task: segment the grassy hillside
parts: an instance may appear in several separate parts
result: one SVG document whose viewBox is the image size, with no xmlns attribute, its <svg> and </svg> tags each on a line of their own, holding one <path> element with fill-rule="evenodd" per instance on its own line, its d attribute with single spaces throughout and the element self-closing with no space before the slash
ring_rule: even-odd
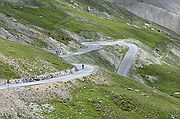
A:
<svg viewBox="0 0 180 119">
<path fill-rule="evenodd" d="M 37 26 L 42 28 L 46 31 L 41 31 L 61 42 L 65 43 L 69 42 L 63 39 L 64 34 L 60 30 L 61 28 L 70 30 L 80 34 L 85 37 L 90 37 L 97 32 L 110 37 L 114 40 L 124 38 L 124 37 L 129 38 L 134 38 L 142 42 L 151 47 L 155 47 L 160 42 L 165 40 L 170 41 L 171 38 L 166 34 L 162 32 L 158 32 L 158 29 L 154 28 L 151 30 L 152 26 L 147 28 L 146 29 L 144 25 L 145 21 L 141 20 L 124 10 L 112 5 L 111 3 L 97 1 L 87 0 L 85 1 L 81 0 L 77 0 L 78 6 L 74 8 L 72 3 L 60 1 L 60 2 L 53 0 L 44 0 L 40 1 L 35 1 L 39 3 L 32 7 L 30 5 L 2 4 L 0 6 L 0 12 L 8 16 L 16 18 L 20 22 L 24 24 Z M 113 16 L 111 20 L 106 18 L 103 12 L 107 12 Z M 86 8 L 90 5 L 92 9 L 96 8 L 96 12 L 88 12 Z M 99 4 L 99 2 L 103 4 Z M 115 7 L 115 9 L 112 8 Z"/>
<path fill-rule="evenodd" d="M 134 118 L 142 119 L 146 118 L 151 119 L 166 119 L 174 117 L 179 119 L 180 115 L 180 102 L 176 99 L 163 94 L 156 90 L 145 86 L 137 82 L 130 79 L 121 77 L 114 73 L 106 72 L 107 76 L 112 83 L 110 85 L 104 84 L 98 85 L 90 83 L 90 79 L 94 77 L 85 78 L 85 81 L 81 82 L 82 86 L 81 87 L 71 91 L 72 96 L 73 94 L 72 100 L 68 101 L 69 100 L 64 100 L 54 99 L 47 102 L 55 107 L 55 109 L 53 112 L 49 113 L 45 111 L 43 114 L 46 118 L 73 118 L 82 119 L 86 118 L 90 119 L 94 118 L 101 119 L 110 119 L 108 118 L 117 119 L 136 119 Z"/>
<path fill-rule="evenodd" d="M 180 75 L 180 73 L 179 75 L 180 69 L 178 68 L 173 67 L 166 65 L 148 65 L 150 66 L 146 66 L 137 70 L 138 73 L 143 77 L 147 84 L 148 85 L 152 87 L 154 87 L 160 90 L 161 91 L 173 96 L 178 97 L 179 97 L 179 95 L 175 95 L 174 93 L 179 91 L 180 83 L 180 78 L 179 80 Z M 152 81 L 148 80 L 148 77 L 146 76 L 152 76 L 158 78 L 153 80 Z"/>
<path fill-rule="evenodd" d="M 125 10 L 103 0 L 22 0 L 23 2 L 14 3 L 13 0 L 10 3 L 5 0 L 0 0 L 0 28 L 3 28 L 13 34 L 22 34 L 26 36 L 27 34 L 22 33 L 10 25 L 3 19 L 11 19 L 14 23 L 18 22 L 30 28 L 35 29 L 45 35 L 67 45 L 71 39 L 62 29 L 74 32 L 87 39 L 100 40 L 102 35 L 106 40 L 115 40 L 132 38 L 141 42 L 140 48 L 148 46 L 152 49 L 156 49 L 162 60 L 166 60 L 176 67 L 165 65 L 154 65 L 145 66 L 136 70 L 136 71 L 145 81 L 146 85 L 141 84 L 133 79 L 122 77 L 114 73 L 115 69 L 115 63 L 111 63 L 104 57 L 99 52 L 95 51 L 77 57 L 69 58 L 70 61 L 99 66 L 98 73 L 87 77 L 83 77 L 84 81 L 74 82 L 76 81 L 70 82 L 70 81 L 62 83 L 42 85 L 38 87 L 29 87 L 18 90 L 13 94 L 18 95 L 18 101 L 25 103 L 25 106 L 33 112 L 44 117 L 44 118 L 51 119 L 65 118 L 69 119 L 95 119 L 93 118 L 102 119 L 142 119 L 146 118 L 151 119 L 169 119 L 180 118 L 180 103 L 179 96 L 173 94 L 174 92 L 179 91 L 179 84 L 180 70 L 176 66 L 179 60 L 179 58 L 172 53 L 172 57 L 168 57 L 171 49 L 175 43 L 178 48 L 180 42 L 178 37 L 169 35 L 153 24 L 141 19 Z M 10 79 L 49 73 L 67 69 L 72 67 L 72 65 L 55 55 L 49 53 L 42 49 L 47 47 L 49 42 L 45 42 L 42 37 L 29 36 L 28 37 L 34 39 L 30 46 L 19 43 L 6 40 L 0 38 L 0 79 Z M 37 103 L 41 108 L 43 104 L 51 104 L 54 108 L 53 112 L 45 110 L 41 113 L 35 112 L 29 105 L 29 103 Z M 110 47 L 105 47 L 108 52 L 114 53 L 117 57 L 121 59 L 127 51 L 127 49 L 121 49 L 121 52 Z M 15 115 L 21 115 L 18 106 L 12 101 L 14 103 L 7 106 L 16 108 L 11 111 L 17 112 Z M 96 83 L 92 83 L 92 79 L 98 82 L 102 78 L 101 84 Z M 153 56 L 153 50 L 149 50 L 146 52 Z M 71 99 L 64 99 L 63 96 L 67 98 L 70 94 Z M 100 77 L 95 76 L 100 72 Z M 5 97 L 3 102 L 8 102 Z M 13 113 L 8 115 L 13 118 Z M 87 11 L 88 7 L 90 7 L 91 11 Z M 7 17 L 1 19 L 1 15 Z M 149 76 L 154 79 L 150 81 Z M 71 84 L 73 88 L 69 90 Z M 77 49 L 72 46 L 76 52 Z M 105 84 L 107 79 L 108 84 Z M 7 109 L 5 105 L 3 108 Z M 13 21 L 13 18 L 17 19 Z"/>
<path fill-rule="evenodd" d="M 71 67 L 71 65 L 64 61 L 60 58 L 45 51 L 39 48 L 33 46 L 25 45 L 19 43 L 7 41 L 2 39 L 0 39 L 0 63 L 1 66 L 0 71 L 0 78 L 7 79 L 20 77 L 18 76 L 30 76 L 43 74 L 47 73 L 51 73 L 55 71 L 64 70 Z M 22 72 L 20 70 L 24 71 L 24 73 L 25 74 L 21 74 Z M 16 70 L 13 69 L 15 68 Z"/>
<path fill-rule="evenodd" d="M 0 76 L 0 80 L 2 78 L 3 79 L 7 79 L 16 78 L 20 78 L 20 77 L 16 72 L 14 68 L 12 66 L 1 61 L 0 62 L 0 73 L 1 71 Z"/>
</svg>

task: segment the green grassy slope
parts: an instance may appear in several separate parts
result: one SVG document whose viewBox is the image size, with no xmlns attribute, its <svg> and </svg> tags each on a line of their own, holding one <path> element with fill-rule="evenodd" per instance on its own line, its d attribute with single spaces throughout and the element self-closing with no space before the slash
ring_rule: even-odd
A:
<svg viewBox="0 0 180 119">
<path fill-rule="evenodd" d="M 86 78 L 84 82 L 82 82 L 82 88 L 73 89 L 71 93 L 73 96 L 71 101 L 63 100 L 54 99 L 56 100 L 51 100 L 47 101 L 55 107 L 55 111 L 50 113 L 46 112 L 43 113 L 44 117 L 49 118 L 62 118 L 66 119 L 70 118 L 83 119 L 85 118 L 90 119 L 94 118 L 97 119 L 110 119 L 108 118 L 115 119 L 142 119 L 146 118 L 151 119 L 168 119 L 173 117 L 180 118 L 180 102 L 176 99 L 168 96 L 157 91 L 153 91 L 154 89 L 145 86 L 137 82 L 130 79 L 121 77 L 116 74 L 112 73 L 108 73 L 106 72 L 108 76 L 113 83 L 109 85 L 104 84 L 102 85 L 98 85 L 90 83 Z M 139 90 L 139 92 L 131 91 L 133 90 L 128 90 L 128 87 L 135 90 Z"/>
<path fill-rule="evenodd" d="M 21 43 L 12 42 L 0 39 L 0 54 L 10 59 L 14 59 L 14 60 L 20 67 L 22 69 L 29 72 L 31 76 L 33 75 L 37 75 L 50 72 L 54 71 L 47 67 L 44 66 L 51 66 L 55 69 L 53 70 L 56 71 L 60 70 L 64 70 L 71 67 L 71 65 L 64 61 L 60 58 L 45 51 L 39 48 L 32 46 L 20 44 Z M 0 78 L 4 78 L 6 79 L 18 77 L 18 75 L 14 73 L 17 72 L 12 70 L 13 69 L 12 66 L 10 66 L 1 62 L 0 63 L 2 66 L 0 69 Z M 42 67 L 44 67 L 44 71 L 40 71 L 42 70 Z M 32 71 L 28 70 L 30 69 L 34 68 Z M 50 65 L 46 65 L 47 64 L 48 64 Z M 18 74 L 21 75 L 23 74 Z M 3 68 L 4 67 L 6 68 Z"/>
<path fill-rule="evenodd" d="M 178 97 L 179 97 L 178 95 L 174 95 L 174 92 L 179 91 L 180 91 L 180 81 L 179 77 L 180 79 L 180 73 L 179 75 L 180 69 L 166 65 L 148 65 L 150 66 L 146 66 L 142 68 L 137 69 L 137 72 L 145 79 L 146 83 L 152 87 L 154 87 L 160 90 L 161 91 L 173 96 Z M 148 75 L 150 76 L 154 76 L 158 79 L 153 82 L 149 81 L 148 81 L 146 76 Z"/>
<path fill-rule="evenodd" d="M 137 28 L 130 26 L 123 22 L 118 20 L 114 20 L 112 21 L 100 18 L 88 12 L 71 11 L 78 15 L 80 17 L 84 17 L 90 20 L 91 21 L 95 22 L 95 25 L 90 26 L 89 25 L 88 30 L 95 32 L 99 32 L 108 36 L 112 37 L 112 39 L 119 39 L 124 37 L 122 36 L 126 36 L 128 38 L 134 38 L 141 41 L 142 42 L 151 47 L 155 47 L 157 42 L 160 41 L 169 39 L 167 35 L 163 33 L 159 33 L 158 31 L 152 31 L 148 29 L 142 28 Z M 83 27 L 82 25 L 87 24 L 85 23 L 81 25 L 79 24 L 78 23 L 79 28 Z M 79 29 L 79 31 L 76 29 L 75 33 L 76 32 L 80 32 L 81 29 Z M 87 25 L 88 27 L 88 24 Z"/>
<path fill-rule="evenodd" d="M 51 112 L 45 112 L 41 115 L 48 119 L 68 118 L 85 119 L 99 118 L 116 119 L 135 119 L 133 118 L 142 119 L 146 118 L 153 119 L 159 119 L 180 118 L 180 102 L 179 97 L 172 94 L 176 91 L 179 91 L 179 69 L 174 68 L 166 65 L 151 65 L 137 70 L 145 80 L 145 75 L 152 75 L 159 79 L 153 83 L 146 80 L 146 82 L 150 87 L 141 84 L 128 78 L 124 78 L 111 72 L 109 72 L 114 70 L 114 66 L 111 66 L 107 61 L 100 57 L 98 53 L 92 52 L 93 53 L 83 55 L 79 58 L 93 58 L 93 61 L 90 61 L 91 64 L 97 65 L 109 70 L 103 74 L 106 76 L 113 82 L 109 85 L 104 84 L 102 85 L 98 85 L 91 83 L 87 80 L 81 83 L 81 87 L 71 90 L 72 100 L 51 99 L 46 102 L 51 104 L 55 107 L 55 111 Z M 69 2 L 63 2 L 68 0 L 43 0 L 30 0 L 35 2 L 24 5 L 12 4 L 0 4 L 0 13 L 4 14 L 8 17 L 12 17 L 18 20 L 17 21 L 30 27 L 33 25 L 43 28 L 41 32 L 48 36 L 54 38 L 60 42 L 67 44 L 69 40 L 66 35 L 59 29 L 66 29 L 79 34 L 87 38 L 95 38 L 95 40 L 99 40 L 95 34 L 100 33 L 105 36 L 109 36 L 111 40 L 115 40 L 125 38 L 133 38 L 140 41 L 151 48 L 160 47 L 163 54 L 167 54 L 167 45 L 173 43 L 172 41 L 176 41 L 180 39 L 168 35 L 163 32 L 158 32 L 158 29 L 151 26 L 146 28 L 144 24 L 147 22 L 118 7 L 106 2 L 102 0 L 75 0 L 81 6 L 73 9 Z M 71 65 L 56 56 L 49 53 L 37 47 L 41 47 L 46 46 L 46 43 L 37 39 L 32 46 L 8 41 L 0 39 L 0 54 L 10 59 L 13 59 L 20 67 L 20 69 L 27 71 L 29 76 L 38 75 L 66 69 L 71 67 Z M 0 60 L 0 78 L 6 79 L 17 78 L 21 77 L 23 75 L 18 73 L 12 64 Z M 105 11 L 114 16 L 111 20 L 100 17 L 97 14 Z M 101 12 L 97 13 L 93 12 L 87 12 L 87 7 L 95 8 Z M 0 27 L 7 28 L 7 27 L 4 23 L 0 23 Z M 17 32 L 12 29 L 8 28 L 8 30 L 12 32 Z M 54 68 L 48 69 L 49 65 Z M 67 13 L 72 14 L 72 16 L 68 15 Z M 139 28 L 135 27 L 134 25 L 138 26 Z M 151 87 L 156 87 L 156 89 L 152 88 Z"/>
<path fill-rule="evenodd" d="M 112 37 L 112 39 L 120 39 L 124 37 L 129 38 L 134 38 L 142 42 L 151 47 L 156 47 L 156 44 L 160 42 L 165 40 L 170 41 L 171 38 L 166 34 L 162 32 L 159 33 L 157 29 L 153 31 L 149 28 L 143 28 L 145 21 L 139 19 L 128 12 L 124 10 L 117 7 L 117 5 L 114 10 L 112 4 L 101 1 L 102 5 L 98 4 L 98 1 L 93 1 L 93 4 L 91 4 L 92 0 L 82 1 L 84 0 L 78 0 L 78 1 L 83 9 L 80 11 L 75 8 L 70 7 L 67 2 L 62 2 L 64 1 L 59 2 L 54 0 L 43 0 L 41 1 L 36 1 L 40 4 L 34 7 L 30 7 L 25 5 L 21 5 L 7 4 L 0 5 L 0 12 L 15 18 L 20 22 L 24 24 L 31 25 L 35 25 L 45 29 L 44 33 L 56 39 L 61 42 L 65 43 L 69 42 L 63 39 L 63 33 L 59 30 L 62 28 L 79 33 L 83 32 L 88 33 L 86 34 L 80 34 L 86 37 L 89 34 L 98 32 L 104 35 Z M 89 5 L 101 11 L 108 11 L 115 17 L 111 20 L 110 20 L 96 16 L 96 14 L 92 12 L 87 12 L 86 10 Z M 74 14 L 76 16 L 69 16 L 66 12 Z M 83 21 L 78 21 L 79 18 L 87 19 Z M 119 19 L 120 16 L 124 17 L 128 15 L 129 17 Z M 139 28 L 133 27 L 133 25 L 141 26 Z M 126 23 L 133 24 L 128 26 Z M 103 7 L 104 4 L 107 7 Z"/>
<path fill-rule="evenodd" d="M 2 78 L 3 79 L 7 79 L 16 78 L 20 78 L 20 77 L 16 72 L 14 68 L 12 66 L 1 61 L 0 62 L 0 80 Z"/>
</svg>

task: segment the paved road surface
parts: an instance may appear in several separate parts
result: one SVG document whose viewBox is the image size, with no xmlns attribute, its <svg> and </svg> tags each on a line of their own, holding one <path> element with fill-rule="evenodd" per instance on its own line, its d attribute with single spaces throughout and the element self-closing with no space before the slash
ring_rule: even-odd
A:
<svg viewBox="0 0 180 119">
<path fill-rule="evenodd" d="M 72 64 L 78 68 L 78 72 L 77 70 L 75 73 L 68 75 L 56 78 L 48 79 L 49 80 L 44 80 L 32 82 L 24 83 L 4 85 L 0 86 L 0 89 L 14 88 L 19 87 L 23 87 L 37 85 L 50 83 L 54 83 L 60 81 L 66 81 L 78 78 L 85 76 L 87 76 L 95 72 L 96 72 L 96 68 L 92 66 L 88 65 L 84 65 L 84 69 L 82 69 L 82 64 Z"/>
<path fill-rule="evenodd" d="M 138 50 L 137 46 L 133 44 L 127 43 L 120 41 L 111 42 L 105 41 L 100 41 L 98 42 L 83 42 L 82 44 L 88 48 L 86 49 L 84 49 L 78 52 L 74 53 L 72 53 L 65 55 L 61 56 L 64 57 L 77 56 L 82 54 L 97 50 L 101 48 L 103 47 L 101 46 L 114 46 L 116 45 L 121 46 L 125 46 L 129 48 L 129 49 L 125 56 L 121 62 L 121 63 L 117 71 L 117 73 L 123 76 L 127 76 L 130 69 L 133 64 L 135 59 L 136 59 L 136 57 Z"/>
<path fill-rule="evenodd" d="M 74 53 L 70 53 L 65 55 L 60 56 L 63 57 L 68 57 L 77 56 L 93 51 L 100 49 L 104 46 L 125 46 L 129 48 L 129 49 L 125 56 L 121 62 L 121 63 L 117 71 L 117 73 L 123 76 L 127 76 L 130 69 L 133 64 L 134 60 L 135 61 L 138 50 L 137 46 L 133 44 L 127 43 L 120 41 L 111 42 L 105 41 L 99 41 L 95 42 L 83 42 L 82 44 L 87 47 L 86 49 L 82 49 L 79 51 Z M 0 86 L 0 89 L 4 89 L 11 88 L 21 87 L 37 85 L 43 84 L 52 83 L 60 81 L 65 81 L 74 79 L 79 78 L 85 76 L 87 76 L 95 72 L 96 72 L 96 68 L 94 66 L 86 65 L 85 63 L 85 67 L 86 68 L 82 69 L 82 64 L 72 64 L 74 65 L 80 70 L 72 74 L 56 78 L 54 78 L 46 80 L 39 81 L 26 83 L 14 84 L 4 85 Z"/>
</svg>

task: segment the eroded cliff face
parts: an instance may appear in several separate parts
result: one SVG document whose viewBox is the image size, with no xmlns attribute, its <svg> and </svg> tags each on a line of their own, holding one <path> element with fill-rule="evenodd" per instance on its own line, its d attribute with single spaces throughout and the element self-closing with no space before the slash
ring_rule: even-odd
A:
<svg viewBox="0 0 180 119">
<path fill-rule="evenodd" d="M 142 2 L 153 5 L 160 8 L 167 10 L 178 15 L 180 15 L 180 1 L 178 0 L 142 0 Z"/>
<path fill-rule="evenodd" d="M 120 6 L 125 8 L 136 15 L 153 22 L 165 27 L 176 32 L 176 33 L 180 34 L 180 1 L 178 0 L 107 0 L 114 3 Z"/>
</svg>

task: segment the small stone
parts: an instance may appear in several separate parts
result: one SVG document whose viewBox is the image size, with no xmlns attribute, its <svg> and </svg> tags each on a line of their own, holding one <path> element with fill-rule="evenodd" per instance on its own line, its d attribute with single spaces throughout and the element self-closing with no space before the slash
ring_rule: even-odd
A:
<svg viewBox="0 0 180 119">
<path fill-rule="evenodd" d="M 140 90 L 133 90 L 136 92 L 140 92 Z"/>
<path fill-rule="evenodd" d="M 133 89 L 131 88 L 126 88 L 129 90 L 133 91 Z"/>
</svg>

